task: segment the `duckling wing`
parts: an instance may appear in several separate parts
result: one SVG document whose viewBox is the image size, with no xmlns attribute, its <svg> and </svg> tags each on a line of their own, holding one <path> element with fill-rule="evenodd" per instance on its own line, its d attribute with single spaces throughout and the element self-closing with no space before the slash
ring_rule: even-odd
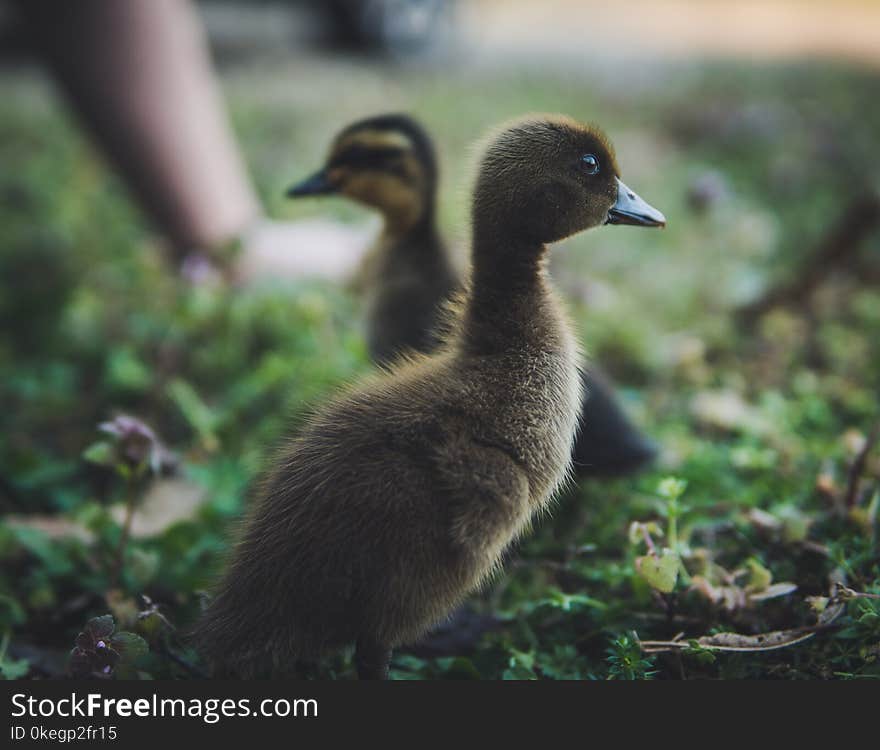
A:
<svg viewBox="0 0 880 750">
<path fill-rule="evenodd" d="M 490 568 L 494 568 L 506 546 L 525 530 L 531 517 L 529 498 L 529 482 L 525 472 L 508 453 L 498 447 L 477 443 L 472 438 L 459 441 L 452 441 L 438 448 L 438 470 L 443 479 L 442 490 L 449 508 L 449 529 L 451 542 L 474 559 L 481 560 Z"/>
<path fill-rule="evenodd" d="M 380 411 L 374 414 L 370 430 L 346 429 L 343 418 L 325 421 L 323 427 L 329 430 L 326 441 L 318 441 L 313 430 L 309 447 L 300 446 L 294 464 L 274 480 L 263 501 L 286 498 L 283 530 L 271 524 L 276 533 L 282 532 L 289 542 L 301 529 L 322 536 L 328 550 L 344 549 L 348 555 L 363 545 L 365 555 L 391 563 L 387 550 L 395 549 L 404 560 L 409 552 L 419 558 L 423 549 L 431 547 L 473 552 L 483 557 L 491 550 L 498 552 L 527 527 L 532 511 L 527 473 L 510 452 L 477 437 L 459 416 L 429 414 L 385 417 Z M 317 443 L 324 443 L 323 460 L 309 454 Z"/>
</svg>

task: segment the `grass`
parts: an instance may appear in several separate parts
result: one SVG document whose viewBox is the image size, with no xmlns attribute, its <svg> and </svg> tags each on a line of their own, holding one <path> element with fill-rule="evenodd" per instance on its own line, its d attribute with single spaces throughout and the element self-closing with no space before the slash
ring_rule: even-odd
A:
<svg viewBox="0 0 880 750">
<path fill-rule="evenodd" d="M 875 179 L 880 104 L 876 77 L 855 70 L 813 66 L 662 66 L 597 74 L 594 81 L 571 72 L 499 69 L 414 71 L 325 61 L 229 68 L 223 78 L 235 126 L 261 196 L 273 217 L 331 216 L 357 222 L 365 213 L 341 202 L 285 203 L 282 189 L 320 164 L 330 131 L 359 116 L 392 108 L 414 112 L 436 133 L 443 169 L 441 222 L 450 237 L 466 240 L 469 145 L 488 126 L 525 111 L 550 110 L 601 122 L 616 142 L 625 181 L 668 215 L 666 232 L 606 229 L 575 238 L 556 249 L 554 275 L 569 300 L 591 356 L 615 377 L 629 409 L 663 448 L 661 464 L 635 479 L 584 483 L 560 498 L 554 513 L 511 556 L 504 574 L 471 602 L 474 613 L 495 616 L 498 626 L 479 637 L 460 627 L 458 644 L 442 656 L 419 648 L 400 652 L 393 663 L 396 678 L 627 679 L 658 678 L 880 678 L 880 592 L 877 522 L 878 455 L 870 454 L 853 507 L 842 507 L 851 465 L 878 416 L 880 376 L 880 291 L 858 274 L 837 269 L 810 298 L 741 327 L 732 312 L 779 280 L 792 278 L 832 221 Z M 0 337 L 0 513 L 0 670 L 8 677 L 62 675 L 77 632 L 104 632 L 89 618 L 112 613 L 123 659 L 112 671 L 121 676 L 188 676 L 168 650 L 198 664 L 179 639 L 216 571 L 250 483 L 278 438 L 337 385 L 368 369 L 355 302 L 346 291 L 318 284 L 276 284 L 241 290 L 183 283 L 164 263 L 160 244 L 41 81 L 19 73 L 0 78 L 5 106 L 0 119 L 0 266 L 4 282 L 0 310 L 8 324 Z M 137 415 L 178 458 L 185 486 L 152 477 L 143 460 L 97 426 L 118 412 Z M 127 498 L 163 510 L 149 534 L 135 528 L 120 570 L 115 565 Z M 779 630 L 790 641 L 824 617 L 829 621 L 806 641 L 769 651 L 746 638 Z M 194 485 L 205 499 L 188 514 L 181 512 L 183 487 Z M 323 676 L 351 676 L 345 655 L 321 665 Z M 862 259 L 876 270 L 880 240 L 875 232 L 862 249 Z M 706 640 L 720 632 L 737 633 L 733 651 L 719 650 Z M 641 643 L 677 639 L 689 645 L 646 654 Z M 709 175 L 712 188 L 701 210 L 699 194 Z M 666 548 L 665 576 L 652 573 Z M 141 635 L 149 650 L 130 646 Z"/>
</svg>

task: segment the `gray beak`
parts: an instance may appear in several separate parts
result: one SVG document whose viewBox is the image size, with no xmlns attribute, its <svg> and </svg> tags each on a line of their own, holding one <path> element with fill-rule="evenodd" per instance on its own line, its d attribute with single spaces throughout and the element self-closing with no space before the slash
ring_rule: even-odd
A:
<svg viewBox="0 0 880 750">
<path fill-rule="evenodd" d="M 305 196 L 330 194 L 336 192 L 336 187 L 330 183 L 323 169 L 303 181 L 290 187 L 286 192 L 286 196 L 292 198 Z"/>
<path fill-rule="evenodd" d="M 606 224 L 623 224 L 650 227 L 664 227 L 666 223 L 665 216 L 658 210 L 650 205 L 618 179 L 618 194 L 616 203 L 609 212 Z"/>
</svg>

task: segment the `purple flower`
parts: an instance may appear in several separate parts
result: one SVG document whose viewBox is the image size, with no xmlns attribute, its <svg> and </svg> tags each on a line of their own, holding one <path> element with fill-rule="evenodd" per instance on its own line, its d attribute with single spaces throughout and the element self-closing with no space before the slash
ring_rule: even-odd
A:
<svg viewBox="0 0 880 750">
<path fill-rule="evenodd" d="M 182 277 L 192 285 L 199 285 L 216 284 L 223 279 L 216 266 L 208 256 L 202 253 L 191 253 L 184 260 L 180 268 L 180 273 Z"/>
<path fill-rule="evenodd" d="M 142 421 L 129 415 L 120 415 L 111 420 L 98 425 L 99 430 L 115 438 L 115 445 L 120 457 L 130 468 L 135 469 L 147 464 L 154 473 L 173 470 L 177 462 L 173 454 L 165 448 L 154 431 Z"/>
<path fill-rule="evenodd" d="M 114 621 L 110 614 L 90 619 L 81 633 L 75 638 L 75 645 L 70 654 L 69 669 L 71 676 L 78 678 L 84 678 L 96 674 L 110 676 L 121 655 L 107 644 L 115 629 Z"/>
</svg>

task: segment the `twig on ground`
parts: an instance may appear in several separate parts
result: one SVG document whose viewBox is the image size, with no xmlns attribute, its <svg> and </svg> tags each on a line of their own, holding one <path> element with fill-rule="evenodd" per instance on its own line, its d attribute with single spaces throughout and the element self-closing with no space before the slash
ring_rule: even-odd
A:
<svg viewBox="0 0 880 750">
<path fill-rule="evenodd" d="M 639 641 L 643 653 L 659 653 L 680 651 L 697 646 L 711 651 L 754 652 L 775 650 L 795 645 L 810 639 L 820 632 L 834 629 L 838 627 L 835 622 L 845 609 L 845 603 L 848 599 L 875 595 L 869 595 L 835 584 L 832 590 L 831 598 L 815 625 L 773 631 L 752 635 L 747 635 L 731 632 L 725 632 L 688 639 L 681 632 L 671 640 Z"/>
<path fill-rule="evenodd" d="M 642 641 L 641 645 L 643 653 L 658 653 L 684 650 L 692 647 L 694 641 L 700 647 L 717 651 L 735 651 L 746 652 L 765 651 L 788 647 L 812 638 L 818 631 L 819 626 L 812 626 L 809 628 L 774 631 L 751 636 L 734 633 L 720 633 L 710 636 L 703 636 L 697 639 L 664 641 Z"/>
</svg>

